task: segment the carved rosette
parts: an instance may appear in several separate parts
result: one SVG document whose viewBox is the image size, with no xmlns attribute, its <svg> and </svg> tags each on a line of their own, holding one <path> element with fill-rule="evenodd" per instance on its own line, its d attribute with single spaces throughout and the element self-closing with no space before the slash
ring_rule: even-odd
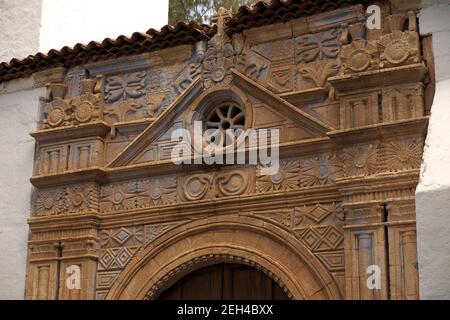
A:
<svg viewBox="0 0 450 320">
<path fill-rule="evenodd" d="M 416 63 L 420 63 L 420 42 L 418 34 L 415 32 L 408 32 L 410 31 L 402 32 L 397 30 L 392 33 L 383 36 L 378 43 L 380 54 L 380 67 L 383 68 L 392 67 Z"/>
<path fill-rule="evenodd" d="M 344 73 L 355 73 L 362 72 L 375 69 L 378 67 L 377 56 L 378 51 L 376 45 L 370 41 L 358 40 L 360 41 L 354 41 L 349 45 L 343 46 L 342 48 L 340 57 L 344 68 Z"/>
<path fill-rule="evenodd" d="M 207 89 L 219 83 L 226 84 L 230 84 L 232 80 L 231 69 L 234 64 L 234 50 L 230 40 L 224 36 L 217 35 L 216 37 L 211 40 L 208 46 L 202 66 L 202 76 L 204 85 Z"/>
<path fill-rule="evenodd" d="M 278 172 L 274 175 L 262 175 L 259 169 L 257 175 L 256 188 L 257 192 L 263 193 L 267 192 L 276 191 L 285 191 L 294 190 L 299 188 L 299 178 L 300 166 L 299 161 L 295 160 L 289 161 L 282 161 L 279 168 Z"/>
<path fill-rule="evenodd" d="M 148 185 L 148 189 L 147 193 L 149 197 L 149 202 L 150 206 L 154 206 L 167 205 L 173 204 L 177 202 L 177 179 L 174 177 L 164 177 L 162 178 L 154 179 L 150 181 Z"/>
</svg>

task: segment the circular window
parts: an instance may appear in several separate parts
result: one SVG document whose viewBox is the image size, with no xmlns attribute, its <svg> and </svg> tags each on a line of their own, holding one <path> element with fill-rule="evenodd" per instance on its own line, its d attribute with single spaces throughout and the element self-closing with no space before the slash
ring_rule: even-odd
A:
<svg viewBox="0 0 450 320">
<path fill-rule="evenodd" d="M 226 139 L 227 134 L 226 130 L 235 130 L 229 133 L 233 134 L 233 132 L 236 136 L 240 136 L 240 130 L 245 131 L 245 114 L 243 109 L 237 104 L 232 102 L 228 102 L 220 105 L 216 107 L 210 112 L 206 118 L 206 130 L 209 141 L 210 141 L 218 145 L 229 145 L 229 139 Z"/>
</svg>

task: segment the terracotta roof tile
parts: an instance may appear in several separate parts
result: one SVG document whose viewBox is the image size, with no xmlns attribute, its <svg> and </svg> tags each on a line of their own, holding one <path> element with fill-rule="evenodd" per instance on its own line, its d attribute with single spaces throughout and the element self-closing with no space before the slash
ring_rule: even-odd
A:
<svg viewBox="0 0 450 320">
<path fill-rule="evenodd" d="M 15 58 L 8 62 L 0 63 L 0 82 L 28 76 L 38 71 L 56 67 L 65 67 L 69 68 L 81 64 L 114 58 L 121 56 L 136 54 L 158 50 L 184 44 L 190 44 L 202 40 L 208 40 L 216 33 L 216 28 L 192 22 L 188 23 L 181 22 L 174 26 L 165 26 L 160 31 L 151 29 L 144 33 L 136 32 L 129 37 L 122 35 L 114 39 L 107 38 L 100 42 L 92 41 L 87 44 L 83 44 L 79 43 L 72 47 L 65 46 L 59 50 L 52 49 L 47 54 L 39 53 L 32 55 L 20 60 Z"/>
<path fill-rule="evenodd" d="M 242 6 L 238 11 L 227 23 L 227 30 L 228 34 L 238 33 L 246 29 L 277 23 L 286 22 L 290 20 L 323 12 L 351 5 L 372 3 L 374 0 L 284 0 L 274 0 L 269 3 L 261 1 L 251 6 Z"/>
<path fill-rule="evenodd" d="M 36 72 L 51 68 L 60 67 L 68 68 L 86 63 L 129 55 L 158 50 L 184 44 L 190 44 L 203 40 L 209 40 L 216 32 L 216 26 L 201 25 L 195 22 L 185 23 L 181 22 L 174 26 L 165 26 L 160 30 L 150 29 L 145 33 L 136 32 L 129 37 L 122 35 L 115 39 L 106 38 L 101 42 L 92 41 L 87 44 L 78 43 L 73 48 L 66 46 L 59 50 L 52 49 L 47 54 L 39 53 L 32 55 L 20 60 L 15 58 L 8 62 L 0 63 L 0 82 L 6 81 L 29 76 Z M 227 23 L 227 31 L 230 35 L 254 27 L 287 21 L 305 16 L 311 15 L 346 6 L 360 3 L 365 4 L 374 0 L 274 0 L 270 3 L 259 2 L 251 7 L 247 6 L 242 6 Z"/>
</svg>

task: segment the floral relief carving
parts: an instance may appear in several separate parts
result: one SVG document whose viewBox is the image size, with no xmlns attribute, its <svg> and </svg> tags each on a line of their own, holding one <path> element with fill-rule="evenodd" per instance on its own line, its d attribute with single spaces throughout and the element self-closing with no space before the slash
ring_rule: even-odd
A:
<svg viewBox="0 0 450 320">
<path fill-rule="evenodd" d="M 151 180 L 148 186 L 148 191 L 147 191 L 149 198 L 149 202 L 151 206 L 156 206 L 173 204 L 177 202 L 177 179 L 174 177 L 162 177 L 164 178 L 159 178 Z"/>
<path fill-rule="evenodd" d="M 378 43 L 380 54 L 380 67 L 383 68 L 416 63 L 420 63 L 420 42 L 418 34 L 415 32 L 408 32 L 410 31 L 402 32 L 397 30 L 392 33 L 383 36 Z"/>
<path fill-rule="evenodd" d="M 45 190 L 38 190 L 35 208 L 37 216 L 47 216 L 78 213 L 93 211 L 97 211 L 99 198 L 98 192 L 98 188 L 92 184 L 86 184 L 84 185 L 77 185 L 57 188 L 53 190 L 49 189 Z"/>
<path fill-rule="evenodd" d="M 146 86 L 146 78 L 147 74 L 145 71 L 141 71 L 123 75 L 111 76 L 106 78 L 104 91 L 105 97 L 105 101 L 109 103 L 115 102 L 119 100 L 124 100 L 128 98 L 136 99 L 144 95 Z"/>
<path fill-rule="evenodd" d="M 332 29 L 319 33 L 306 35 L 301 37 L 296 38 L 296 51 L 297 63 L 306 63 L 311 62 L 317 59 L 324 59 L 328 58 L 333 59 L 337 57 L 339 53 L 340 49 L 341 43 L 339 38 L 341 34 L 341 29 Z"/>
<path fill-rule="evenodd" d="M 343 46 L 341 52 L 340 56 L 345 73 L 356 73 L 374 69 L 378 68 L 378 57 L 377 59 L 378 51 L 376 45 L 370 41 L 359 40 L 357 41 L 353 41 L 351 44 Z"/>
<path fill-rule="evenodd" d="M 127 209 L 133 209 L 137 207 L 137 200 L 136 183 L 124 183 L 122 184 L 113 184 L 105 186 L 101 188 L 100 203 L 100 212 L 107 212 L 120 210 Z"/>
<path fill-rule="evenodd" d="M 101 95 L 98 88 L 100 79 L 85 79 L 81 81 L 81 95 L 71 98 L 66 98 L 67 91 L 68 89 L 66 85 L 60 84 L 49 84 L 47 87 L 47 102 L 43 110 L 44 119 L 43 120 L 43 129 L 54 128 L 64 126 L 76 125 L 89 122 L 100 119 L 101 114 L 100 110 L 101 106 Z"/>
<path fill-rule="evenodd" d="M 383 145 L 384 157 L 383 161 L 384 165 L 384 169 L 390 171 L 396 171 L 412 169 L 419 169 L 422 161 L 423 145 L 423 140 L 419 139 L 408 139 L 410 140 L 392 141 Z"/>
<path fill-rule="evenodd" d="M 230 40 L 226 36 L 220 35 L 216 35 L 208 44 L 208 46 L 202 66 L 202 75 L 204 87 L 209 88 L 218 83 L 229 84 L 231 83 L 232 79 L 231 69 L 234 64 L 234 50 Z"/>
<path fill-rule="evenodd" d="M 334 183 L 334 176 L 338 175 L 342 169 L 340 161 L 336 155 L 322 155 L 313 158 L 301 161 L 300 183 L 302 187 L 309 187 Z"/>
<path fill-rule="evenodd" d="M 272 176 L 266 175 L 261 175 L 258 170 L 257 176 L 256 187 L 257 192 L 261 193 L 275 191 L 286 191 L 293 190 L 299 188 L 299 178 L 300 166 L 299 161 L 295 160 L 289 161 L 282 161 L 280 164 L 279 172 Z"/>
<path fill-rule="evenodd" d="M 378 169 L 378 147 L 374 145 L 361 145 L 344 149 L 342 156 L 343 160 L 343 164 L 344 172 L 346 176 L 350 176 L 371 175 L 377 173 Z"/>
</svg>

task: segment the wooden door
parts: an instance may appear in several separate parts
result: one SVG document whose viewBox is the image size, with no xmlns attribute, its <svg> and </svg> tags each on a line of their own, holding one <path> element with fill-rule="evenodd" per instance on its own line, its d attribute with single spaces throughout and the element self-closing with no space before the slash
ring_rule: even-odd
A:
<svg viewBox="0 0 450 320">
<path fill-rule="evenodd" d="M 276 282 L 258 269 L 244 265 L 232 264 L 218 264 L 213 266 L 207 267 L 193 272 L 187 275 L 161 294 L 158 299 L 163 300 L 262 300 L 285 300 L 289 299 Z"/>
</svg>

